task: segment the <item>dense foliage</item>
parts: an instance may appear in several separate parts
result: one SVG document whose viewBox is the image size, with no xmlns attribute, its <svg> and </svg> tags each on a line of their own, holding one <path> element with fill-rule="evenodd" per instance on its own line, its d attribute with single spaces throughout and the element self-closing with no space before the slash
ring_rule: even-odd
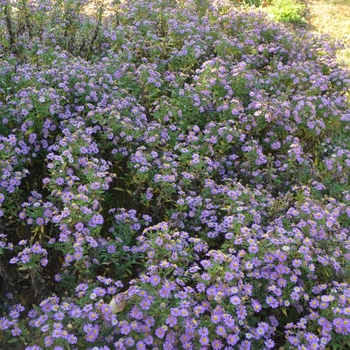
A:
<svg viewBox="0 0 350 350">
<path fill-rule="evenodd" d="M 226 0 L 134 0 L 87 8 L 82 0 L 0 1 L 0 222 L 0 311 L 0 347 L 7 349 L 265 349 L 283 347 L 287 349 L 344 349 L 350 333 L 349 238 L 350 214 L 349 73 L 334 60 L 337 45 L 303 32 L 294 33 L 256 13 L 237 12 Z"/>
</svg>

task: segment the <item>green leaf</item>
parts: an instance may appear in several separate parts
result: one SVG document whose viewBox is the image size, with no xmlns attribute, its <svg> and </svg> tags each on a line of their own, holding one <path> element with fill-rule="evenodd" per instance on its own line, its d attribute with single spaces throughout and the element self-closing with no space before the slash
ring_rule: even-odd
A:
<svg viewBox="0 0 350 350">
<path fill-rule="evenodd" d="M 6 342 L 9 343 L 15 343 L 19 342 L 20 339 L 18 338 L 13 338 L 8 341 Z"/>
<path fill-rule="evenodd" d="M 119 187 L 114 187 L 113 189 L 118 191 L 122 192 L 125 190 Z"/>
</svg>

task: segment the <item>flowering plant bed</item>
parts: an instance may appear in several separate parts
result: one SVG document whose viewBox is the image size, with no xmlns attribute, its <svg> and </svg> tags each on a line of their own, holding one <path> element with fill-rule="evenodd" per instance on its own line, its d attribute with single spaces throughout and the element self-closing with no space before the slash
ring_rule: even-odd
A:
<svg viewBox="0 0 350 350">
<path fill-rule="evenodd" d="M 0 10 L 0 174 L 0 276 L 1 288 L 0 349 L 274 349 L 345 349 L 350 332 L 349 241 L 350 207 L 350 131 L 349 71 L 339 65 L 334 57 L 339 45 L 301 31 L 292 32 L 254 12 L 238 12 L 229 1 L 133 0 L 86 8 L 84 0 L 2 2 Z"/>
</svg>

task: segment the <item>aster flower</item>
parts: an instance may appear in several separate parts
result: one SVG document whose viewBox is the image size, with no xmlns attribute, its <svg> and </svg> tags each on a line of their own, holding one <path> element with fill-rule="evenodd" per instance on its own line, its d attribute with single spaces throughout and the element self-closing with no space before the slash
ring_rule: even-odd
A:
<svg viewBox="0 0 350 350">
<path fill-rule="evenodd" d="M 253 299 L 252 302 L 252 307 L 255 312 L 260 312 L 262 308 L 261 304 L 257 300 Z"/>
<path fill-rule="evenodd" d="M 156 329 L 155 333 L 158 338 L 162 339 L 164 336 L 167 329 L 167 327 L 165 326 L 161 327 L 160 327 Z"/>
</svg>

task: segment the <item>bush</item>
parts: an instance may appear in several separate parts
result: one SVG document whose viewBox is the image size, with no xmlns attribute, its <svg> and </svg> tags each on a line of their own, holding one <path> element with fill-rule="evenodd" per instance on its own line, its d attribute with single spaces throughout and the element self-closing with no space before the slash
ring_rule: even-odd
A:
<svg viewBox="0 0 350 350">
<path fill-rule="evenodd" d="M 135 0 L 87 9 L 85 1 L 3 1 L 1 9 L 0 107 L 2 119 L 0 141 L 0 218 L 2 226 L 0 249 L 1 347 L 15 349 L 196 349 L 200 349 L 344 348 L 350 331 L 349 249 L 350 197 L 349 98 L 346 92 L 350 84 L 349 73 L 335 61 L 336 45 L 304 32 L 291 32 L 260 14 L 236 11 L 228 1 Z"/>
<path fill-rule="evenodd" d="M 301 22 L 305 22 L 304 16 L 305 10 L 305 5 L 301 2 L 289 0 L 273 0 L 270 7 L 269 5 L 265 10 L 269 13 L 277 20 L 283 22 L 294 22 L 296 23 Z"/>
</svg>

